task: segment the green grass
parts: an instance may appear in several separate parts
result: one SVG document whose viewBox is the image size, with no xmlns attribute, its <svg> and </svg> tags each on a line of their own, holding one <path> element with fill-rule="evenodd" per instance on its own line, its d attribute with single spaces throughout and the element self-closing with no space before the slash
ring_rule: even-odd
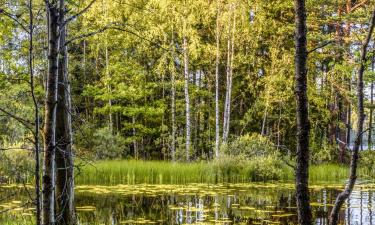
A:
<svg viewBox="0 0 375 225">
<path fill-rule="evenodd" d="M 272 181 L 274 180 L 289 181 L 294 181 L 294 173 L 292 169 L 286 166 L 282 166 L 276 170 L 277 176 L 269 176 L 258 178 L 259 169 L 250 162 L 244 167 L 231 162 L 230 165 L 213 163 L 213 162 L 174 163 L 162 161 L 146 161 L 124 160 L 115 160 L 113 161 L 99 161 L 91 165 L 84 166 L 78 174 L 76 178 L 77 184 L 99 184 L 104 185 L 127 184 L 143 183 L 158 184 L 174 184 L 197 183 L 245 182 L 258 181 Z M 322 165 L 312 165 L 310 168 L 310 182 L 341 182 L 346 180 L 350 169 L 346 166 L 334 164 L 324 164 Z M 371 179 L 375 177 L 372 172 L 359 168 L 359 179 Z M 268 167 L 262 170 L 268 170 Z"/>
</svg>

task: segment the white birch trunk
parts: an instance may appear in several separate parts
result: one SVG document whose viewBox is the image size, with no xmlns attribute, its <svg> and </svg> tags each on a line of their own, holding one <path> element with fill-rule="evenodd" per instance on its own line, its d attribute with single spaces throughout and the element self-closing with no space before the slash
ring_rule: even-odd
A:
<svg viewBox="0 0 375 225">
<path fill-rule="evenodd" d="M 184 89 L 185 98 L 186 114 L 186 161 L 189 161 L 190 159 L 191 129 L 190 110 L 190 105 L 189 86 L 189 79 L 188 60 L 188 53 L 187 40 L 185 35 L 183 38 L 183 44 L 184 64 L 184 76 L 185 80 Z"/>
<path fill-rule="evenodd" d="M 46 82 L 45 120 L 44 127 L 44 152 L 43 177 L 42 181 L 43 189 L 42 194 L 43 198 L 42 205 L 42 224 L 45 225 L 55 224 L 55 201 L 54 197 L 55 181 L 55 145 L 56 109 L 57 95 L 58 73 L 58 61 L 59 43 L 58 8 L 57 3 L 46 1 L 48 34 L 48 76 Z"/>
<path fill-rule="evenodd" d="M 232 5 L 230 9 L 232 11 L 233 15 L 233 23 L 232 28 L 229 24 L 228 31 L 228 45 L 227 66 L 227 82 L 226 95 L 225 104 L 224 115 L 223 134 L 223 143 L 226 143 L 228 140 L 230 125 L 231 100 L 232 87 L 233 73 L 234 50 L 234 38 L 236 22 L 233 7 L 232 9 Z M 232 35 L 231 33 L 232 30 Z"/>
<path fill-rule="evenodd" d="M 220 131 L 220 124 L 219 119 L 220 115 L 219 106 L 219 73 L 220 53 L 220 46 L 219 25 L 219 1 L 217 1 L 218 6 L 217 11 L 216 32 L 216 58 L 215 79 L 215 157 L 219 159 Z"/>
</svg>

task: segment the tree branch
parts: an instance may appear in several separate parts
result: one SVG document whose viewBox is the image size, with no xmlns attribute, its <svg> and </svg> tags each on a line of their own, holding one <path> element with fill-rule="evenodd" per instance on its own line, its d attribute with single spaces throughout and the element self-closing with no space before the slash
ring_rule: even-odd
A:
<svg viewBox="0 0 375 225">
<path fill-rule="evenodd" d="M 309 54 L 317 50 L 325 47 L 330 44 L 336 42 L 332 40 L 331 40 L 329 41 L 328 41 L 316 47 L 311 50 L 310 50 L 306 53 Z"/>
<path fill-rule="evenodd" d="M 26 27 L 26 26 L 21 23 L 22 22 L 18 20 L 17 16 L 7 12 L 5 10 L 1 9 L 0 10 L 0 14 L 3 14 L 17 23 L 23 30 L 29 34 L 30 32 Z"/>
<path fill-rule="evenodd" d="M 74 37 L 69 40 L 68 39 L 65 43 L 66 46 L 72 42 L 80 39 L 89 37 L 103 32 L 111 28 L 112 27 L 108 25 L 96 31 L 91 32 L 84 34 Z"/>
<path fill-rule="evenodd" d="M 20 117 L 13 114 L 14 113 L 8 112 L 8 111 L 1 108 L 0 107 L 0 112 L 2 112 L 7 115 L 16 120 L 22 124 L 29 129 L 32 129 L 28 126 L 33 125 L 35 124 L 31 122 Z"/>
<path fill-rule="evenodd" d="M 368 1 L 369 0 L 365 0 L 361 2 L 351 8 L 349 12 L 350 13 L 361 7 L 367 3 Z"/>
<path fill-rule="evenodd" d="M 91 7 L 96 1 L 97 0 L 92 0 L 85 8 L 76 14 L 66 19 L 63 26 L 64 26 L 68 23 L 75 19 L 86 12 L 87 10 L 91 8 Z"/>
</svg>

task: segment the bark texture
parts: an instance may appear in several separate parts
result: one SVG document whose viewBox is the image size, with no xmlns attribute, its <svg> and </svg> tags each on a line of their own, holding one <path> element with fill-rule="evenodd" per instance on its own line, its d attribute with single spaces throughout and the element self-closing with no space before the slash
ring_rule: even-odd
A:
<svg viewBox="0 0 375 225">
<path fill-rule="evenodd" d="M 226 143 L 228 141 L 230 126 L 231 101 L 232 88 L 233 74 L 234 49 L 234 36 L 236 23 L 233 5 L 232 7 L 232 4 L 230 9 L 233 13 L 232 17 L 232 23 L 234 23 L 230 25 L 231 21 L 229 22 L 228 31 L 228 46 L 227 65 L 227 69 L 226 71 L 227 73 L 226 94 L 224 112 L 223 133 L 223 143 Z"/>
<path fill-rule="evenodd" d="M 308 180 L 309 176 L 308 172 L 309 164 L 309 130 L 310 126 L 308 116 L 307 80 L 307 70 L 306 66 L 307 62 L 307 37 L 306 14 L 305 0 L 295 0 L 295 23 L 296 27 L 295 34 L 295 94 L 297 105 L 296 111 L 297 121 L 297 144 L 296 167 L 295 175 L 296 177 L 296 193 L 298 217 L 298 223 L 301 225 L 312 225 L 312 217 L 310 203 L 310 199 L 308 187 Z"/>
<path fill-rule="evenodd" d="M 40 127 L 39 116 L 39 108 L 35 93 L 34 70 L 34 52 L 33 43 L 34 25 L 33 4 L 33 0 L 29 0 L 29 20 L 30 18 L 29 27 L 29 64 L 30 82 L 30 86 L 34 109 L 35 126 L 34 127 L 34 143 L 35 165 L 35 195 L 36 221 L 36 225 L 41 225 L 41 207 L 40 184 L 40 155 L 39 132 Z"/>
<path fill-rule="evenodd" d="M 190 161 L 190 154 L 191 136 L 191 129 L 190 110 L 190 105 L 189 86 L 189 79 L 188 60 L 188 55 L 187 50 L 188 52 L 187 41 L 186 36 L 184 36 L 183 41 L 184 65 L 184 76 L 185 80 L 184 89 L 185 96 L 186 118 L 186 161 Z"/>
<path fill-rule="evenodd" d="M 375 20 L 375 9 L 372 13 L 372 17 L 370 23 L 369 30 L 366 38 L 362 46 L 360 66 L 358 71 L 357 84 L 357 104 L 358 110 L 357 129 L 357 134 L 351 156 L 350 171 L 349 181 L 344 190 L 344 191 L 339 194 L 336 199 L 335 204 L 331 212 L 330 219 L 330 225 L 337 225 L 339 220 L 339 213 L 341 208 L 344 203 L 348 198 L 352 192 L 357 178 L 357 170 L 359 154 L 359 149 L 361 145 L 363 132 L 364 116 L 364 86 L 363 77 L 366 66 L 367 48 L 371 39 L 374 28 Z"/>
<path fill-rule="evenodd" d="M 43 187 L 42 196 L 43 194 L 42 221 L 42 225 L 50 225 L 55 224 L 54 194 L 55 174 L 55 149 L 56 145 L 55 138 L 56 110 L 58 75 L 58 63 L 59 41 L 59 25 L 59 13 L 57 3 L 46 1 L 46 5 L 48 22 L 47 26 L 48 28 L 48 75 L 46 85 L 45 119 L 44 128 L 44 148 L 45 152 L 44 157 L 44 170 L 42 183 Z"/>
<path fill-rule="evenodd" d="M 67 34 L 67 30 L 66 25 L 60 28 L 60 49 L 58 75 L 58 96 L 56 117 L 56 170 L 56 194 L 55 192 L 56 200 L 56 223 L 60 225 L 68 225 L 75 224 L 74 201 L 74 185 L 73 166 L 72 139 L 72 134 L 71 115 L 72 111 L 71 106 L 70 85 L 68 75 L 68 54 L 66 44 L 65 42 Z M 65 0 L 60 0 L 60 7 L 59 24 L 64 24 L 65 18 L 64 14 L 65 4 Z"/>
<path fill-rule="evenodd" d="M 220 30 L 219 23 L 219 1 L 217 1 L 218 6 L 217 7 L 217 11 L 216 32 L 216 57 L 215 78 L 215 157 L 218 158 L 219 156 L 220 135 L 220 124 L 219 120 L 220 116 L 219 103 L 219 73 L 220 53 L 220 41 L 219 28 Z"/>
</svg>

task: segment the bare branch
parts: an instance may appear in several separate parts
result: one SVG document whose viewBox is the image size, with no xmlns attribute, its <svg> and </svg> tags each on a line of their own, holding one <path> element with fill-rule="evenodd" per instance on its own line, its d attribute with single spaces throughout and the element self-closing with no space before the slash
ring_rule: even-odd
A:
<svg viewBox="0 0 375 225">
<path fill-rule="evenodd" d="M 336 42 L 332 40 L 331 40 L 329 41 L 328 41 L 316 47 L 311 50 L 309 50 L 307 54 L 309 54 L 317 50 L 325 47 L 330 44 Z"/>
</svg>

